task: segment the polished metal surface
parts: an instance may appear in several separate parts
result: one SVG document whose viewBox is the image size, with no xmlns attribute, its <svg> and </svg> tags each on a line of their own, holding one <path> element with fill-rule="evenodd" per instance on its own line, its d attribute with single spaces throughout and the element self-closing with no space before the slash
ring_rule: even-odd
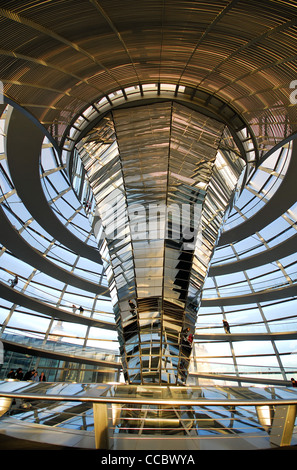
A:
<svg viewBox="0 0 297 470">
<path fill-rule="evenodd" d="M 156 103 L 131 108 L 117 109 L 107 115 L 101 123 L 77 144 L 77 152 L 82 161 L 88 182 L 91 186 L 104 232 L 101 250 L 102 259 L 108 259 L 106 266 L 119 335 L 119 339 L 125 376 L 130 383 L 174 383 L 186 379 L 192 344 L 187 343 L 187 336 L 194 333 L 203 284 L 208 270 L 210 260 L 228 210 L 235 196 L 238 180 L 245 167 L 245 162 L 236 155 L 236 147 L 225 125 L 220 122 L 172 101 Z M 73 172 L 78 173 L 75 166 Z"/>
</svg>

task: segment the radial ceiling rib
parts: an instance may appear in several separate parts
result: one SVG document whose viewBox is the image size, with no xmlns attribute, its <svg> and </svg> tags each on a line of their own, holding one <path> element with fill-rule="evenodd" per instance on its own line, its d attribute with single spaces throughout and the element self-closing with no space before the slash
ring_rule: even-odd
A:
<svg viewBox="0 0 297 470">
<path fill-rule="evenodd" d="M 39 172 L 39 160 L 44 134 L 43 130 L 39 127 L 23 113 L 16 109 L 11 108 L 10 115 L 7 119 L 6 142 L 6 152 L 10 173 L 17 192 L 22 201 L 30 213 L 41 226 L 57 240 L 74 252 L 97 263 L 101 260 L 98 250 L 84 243 L 69 231 L 60 221 L 49 206 L 44 194 L 41 184 Z M 26 138 L 30 135 L 30 139 Z"/>
<path fill-rule="evenodd" d="M 227 5 L 223 6 L 221 11 L 210 24 L 209 24 L 199 40 L 195 46 L 186 63 L 184 69 L 181 74 L 179 80 L 179 85 L 181 82 L 183 74 L 184 75 L 187 68 L 198 48 L 206 37 L 207 37 L 208 33 L 212 31 L 213 29 L 217 24 L 239 1 L 240 0 L 231 0 Z"/>
<path fill-rule="evenodd" d="M 88 82 L 88 80 L 73 73 L 59 66 L 51 64 L 48 60 L 43 59 L 39 59 L 35 57 L 19 53 L 15 51 L 0 49 L 0 55 L 26 61 L 36 65 L 39 65 L 55 71 L 66 75 L 77 80 L 85 83 L 89 86 L 95 89 L 98 93 L 103 94 L 103 91 L 95 86 L 95 85 Z M 63 93 L 59 90 L 53 90 L 61 93 Z M 66 93 L 71 96 L 70 92 Z"/>
<path fill-rule="evenodd" d="M 287 21 L 283 24 L 279 25 L 272 29 L 269 29 L 264 33 L 252 39 L 242 46 L 233 52 L 218 64 L 197 84 L 197 88 L 223 65 L 231 59 L 237 55 L 240 54 L 247 49 L 255 45 L 268 37 L 272 36 L 292 26 L 296 25 L 297 21 L 297 17 Z M 285 58 L 281 60 L 278 59 L 271 63 L 263 66 L 259 68 L 253 68 L 250 72 L 243 74 L 235 79 L 221 86 L 215 93 L 218 93 L 225 88 L 231 84 L 229 83 L 235 83 L 256 73 L 263 69 L 271 67 L 277 64 L 282 63 L 289 60 L 289 58 Z"/>
<path fill-rule="evenodd" d="M 66 39 L 59 34 L 35 22 L 17 14 L 6 9 L 0 8 L 0 15 L 9 19 L 27 26 L 45 35 L 50 37 L 84 55 L 114 79 L 116 83 L 120 86 L 116 78 L 112 74 L 109 69 L 105 67 L 102 63 L 96 60 L 94 56 L 87 51 L 80 47 L 78 44 Z"/>
<path fill-rule="evenodd" d="M 53 88 L 42 86 L 41 85 L 27 82 L 23 82 L 18 80 L 10 80 L 3 78 L 2 81 L 5 84 L 9 84 L 26 87 L 27 88 L 31 88 L 46 91 L 53 92 L 60 95 L 71 96 L 71 94 L 67 91 L 65 91 Z M 75 98 L 77 97 L 72 97 Z"/>
<path fill-rule="evenodd" d="M 116 28 L 114 24 L 109 17 L 106 12 L 98 2 L 99 1 L 93 0 L 89 0 L 90 2 L 95 8 L 104 18 L 107 22 L 115 34 L 122 45 L 124 50 L 128 57 L 133 67 L 135 74 L 138 83 L 140 83 L 139 77 L 134 62 L 128 49 L 124 41 L 122 36 L 118 30 Z"/>
<path fill-rule="evenodd" d="M 294 60 L 295 44 L 294 29 L 296 25 L 296 11 L 293 3 L 266 1 L 260 2 L 239 0 L 210 3 L 186 1 L 169 3 L 151 0 L 142 11 L 140 5 L 132 1 L 114 3 L 103 0 L 83 0 L 79 2 L 71 0 L 67 2 L 2 2 L 7 8 L 0 9 L 2 31 L 1 80 L 16 84 L 4 87 L 11 98 L 32 108 L 38 117 L 49 126 L 53 125 L 55 135 L 61 136 L 73 116 L 78 113 L 84 103 L 93 103 L 98 97 L 96 90 L 101 90 L 100 96 L 107 96 L 115 90 L 154 80 L 165 83 L 181 83 L 203 93 L 199 86 L 212 95 L 236 104 L 236 109 L 246 114 L 257 131 L 258 145 L 265 146 L 275 142 L 274 136 L 266 135 L 263 141 L 262 124 L 267 117 L 269 124 L 279 126 L 277 140 L 284 131 L 284 120 L 290 132 L 296 130 L 296 107 L 290 107 L 289 97 L 290 93 L 289 82 L 297 72 Z M 7 31 L 13 27 L 15 40 L 7 45 Z M 31 86 L 39 86 L 41 90 L 31 98 Z M 49 89 L 62 91 L 59 95 L 42 90 L 43 85 Z M 11 46 L 13 55 L 9 58 L 6 52 Z M 32 61 L 25 63 L 26 57 L 32 56 Z M 46 64 L 46 69 L 40 71 L 41 64 Z"/>
</svg>

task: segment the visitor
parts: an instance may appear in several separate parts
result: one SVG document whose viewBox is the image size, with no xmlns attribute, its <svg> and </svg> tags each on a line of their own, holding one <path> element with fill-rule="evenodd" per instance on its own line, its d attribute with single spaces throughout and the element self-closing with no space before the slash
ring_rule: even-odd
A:
<svg viewBox="0 0 297 470">
<path fill-rule="evenodd" d="M 188 342 L 190 346 L 192 345 L 193 341 L 193 334 L 189 334 L 188 338 L 187 339 Z"/>
<path fill-rule="evenodd" d="M 223 324 L 224 328 L 226 334 L 230 334 L 230 328 L 229 324 L 227 320 L 223 320 Z"/>
<path fill-rule="evenodd" d="M 35 371 L 32 377 L 32 381 L 34 382 L 38 382 L 39 380 L 38 374 L 37 371 Z"/>
<path fill-rule="evenodd" d="M 14 279 L 9 280 L 10 286 L 12 288 L 14 288 L 18 283 L 18 277 L 19 276 L 15 275 Z"/>
<path fill-rule="evenodd" d="M 34 374 L 35 370 L 31 370 L 29 371 L 25 374 L 24 379 L 25 381 L 30 380 L 32 380 L 32 378 Z"/>
<path fill-rule="evenodd" d="M 18 380 L 23 380 L 23 373 L 22 368 L 18 368 L 16 374 L 15 378 Z"/>
<path fill-rule="evenodd" d="M 293 387 L 297 387 L 297 381 L 293 378 L 290 379 Z"/>
</svg>

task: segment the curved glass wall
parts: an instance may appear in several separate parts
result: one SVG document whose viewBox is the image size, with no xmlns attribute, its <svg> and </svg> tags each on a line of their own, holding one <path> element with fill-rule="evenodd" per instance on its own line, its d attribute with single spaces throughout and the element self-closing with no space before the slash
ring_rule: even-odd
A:
<svg viewBox="0 0 297 470">
<path fill-rule="evenodd" d="M 82 171 L 91 187 L 104 232 L 101 253 L 107 259 L 106 272 L 110 271 L 109 284 L 118 329 L 124 372 L 129 383 L 176 383 L 186 376 L 191 348 L 187 341 L 188 335 L 193 334 L 204 281 L 215 245 L 235 193 L 245 168 L 245 161 L 236 155 L 240 153 L 225 124 L 213 118 L 175 102 L 169 100 L 112 110 L 76 144 L 76 148 L 83 165 Z M 72 166 L 75 179 L 79 169 Z M 81 163 L 76 159 L 79 168 Z"/>
<path fill-rule="evenodd" d="M 293 247 L 296 225 L 296 203 L 289 206 L 266 226 L 230 243 L 218 243 L 205 284 L 195 332 L 189 383 L 202 383 L 209 380 L 213 383 L 250 380 L 254 381 L 287 380 L 296 373 L 296 316 L 295 311 L 296 255 Z M 35 341 L 35 350 L 31 364 L 48 368 L 49 360 L 40 355 L 39 351 L 59 342 L 77 348 L 75 354 L 83 358 L 83 348 L 95 348 L 113 355 L 115 363 L 120 359 L 116 332 L 109 325 L 115 326 L 110 295 L 95 295 L 60 281 L 46 272 L 35 268 L 16 255 L 3 244 L 1 248 L 1 283 L 7 287 L 11 278 L 18 274 L 19 280 L 13 291 L 23 294 L 26 303 L 13 302 L 1 294 L 1 338 L 6 348 L 7 357 L 17 357 L 20 365 L 27 350 L 25 346 Z M 120 93 L 115 93 L 108 99 L 104 98 L 86 110 L 69 129 L 69 136 L 65 140 L 61 163 L 57 151 L 49 140 L 44 140 L 40 170 L 41 183 L 52 210 L 67 228 L 85 243 L 93 247 L 97 247 L 98 216 L 90 187 L 82 175 L 78 160 L 73 159 L 74 177 L 71 184 L 67 172 L 70 154 L 76 139 L 87 124 L 98 115 L 98 109 L 105 113 L 110 109 L 110 101 L 124 99 Z M 70 250 L 55 239 L 33 218 L 18 196 L 11 178 L 5 151 L 3 134 L 1 154 L 1 208 L 20 236 L 45 259 L 85 280 L 97 283 L 108 289 L 108 282 L 101 262 L 95 263 Z M 222 237 L 246 222 L 266 207 L 270 200 L 277 196 L 287 174 L 293 149 L 293 140 L 270 153 L 247 178 L 246 184 L 229 215 Z M 94 372 L 80 374 L 86 368 L 103 372 L 104 368 L 71 361 L 71 354 L 68 350 L 69 368 L 64 359 L 57 356 L 51 370 L 63 370 L 63 374 L 53 373 L 55 380 L 61 378 L 94 380 Z M 66 320 L 44 312 L 41 308 L 27 306 L 27 297 L 68 313 L 70 317 Z M 228 319 L 232 335 L 225 335 L 222 319 Z M 74 311 L 73 306 L 84 309 L 81 323 L 77 322 L 78 309 Z M 252 148 L 253 140 L 244 129 L 248 149 Z M 137 86 L 126 90 L 126 95 L 138 93 Z M 4 135 L 6 110 L 0 119 Z M 2 379 L 6 374 L 8 365 L 7 361 L 1 369 Z M 100 326 L 87 323 L 87 319 L 99 320 Z M 148 84 L 145 93 L 151 96 L 153 87 Z M 21 345 L 25 349 L 16 350 L 15 344 Z M 252 150 L 250 160 L 256 160 Z M 255 294 L 266 294 L 262 298 Z M 176 90 L 166 90 L 170 94 Z"/>
<path fill-rule="evenodd" d="M 294 244 L 296 233 L 296 202 L 279 216 L 275 215 L 268 225 L 241 239 L 225 245 L 218 246 L 214 255 L 209 275 L 204 288 L 204 303 L 200 310 L 196 329 L 199 354 L 203 369 L 218 373 L 224 370 L 226 374 L 240 375 L 265 381 L 273 378 L 288 380 L 296 373 L 296 302 L 294 290 L 286 295 L 286 288 L 293 288 L 296 282 L 296 256 Z M 233 208 L 226 225 L 226 232 L 241 224 L 244 233 L 246 221 L 255 216 L 271 201 L 278 196 L 278 191 L 284 181 L 291 159 L 294 140 L 273 151 L 259 166 L 246 185 L 244 190 Z M 222 320 L 224 317 L 229 322 L 232 335 L 225 341 L 215 341 L 210 338 L 223 332 Z M 225 298 L 221 306 L 211 304 L 211 299 Z M 199 336 L 208 333 L 209 340 L 199 340 Z"/>
<path fill-rule="evenodd" d="M 239 376 L 261 378 L 277 377 L 281 379 L 286 378 L 295 372 L 294 354 L 295 340 L 279 335 L 273 342 L 271 333 L 295 332 L 294 318 L 285 323 L 286 315 L 283 310 L 283 304 L 290 305 L 291 311 L 295 302 L 290 295 L 286 301 L 282 295 L 280 299 L 259 303 L 251 300 L 250 304 L 221 307 L 208 307 L 207 302 L 203 302 L 199 312 L 195 339 L 196 349 L 193 356 L 196 360 L 196 367 L 207 359 L 208 363 L 212 362 L 211 373 L 213 373 L 217 383 L 218 376 L 224 372 L 224 367 L 229 378 Z M 284 268 L 277 258 L 270 263 L 272 270 L 268 272 L 264 262 L 260 260 L 253 270 L 256 274 L 250 280 L 247 276 L 250 271 L 239 268 L 232 273 L 211 277 L 212 267 L 237 260 L 268 249 L 288 237 L 289 233 L 293 234 L 296 219 L 292 213 L 292 209 L 280 217 L 283 223 L 290 214 L 290 222 L 280 234 L 276 228 L 280 222 L 278 220 L 274 226 L 274 232 L 268 227 L 270 236 L 267 240 L 257 233 L 248 236 L 236 243 L 232 243 L 217 247 L 213 258 L 209 276 L 204 287 L 203 299 L 207 299 L 235 295 L 242 296 L 248 293 L 284 286 L 288 281 Z M 290 161 L 292 146 L 292 142 L 270 152 L 270 157 L 263 160 L 246 184 L 245 188 L 233 209 L 226 223 L 226 232 L 255 214 L 276 192 L 283 180 Z M 217 342 L 212 339 L 206 341 L 198 340 L 202 333 L 215 334 L 224 332 L 222 322 L 227 317 L 232 326 L 232 332 L 240 332 L 243 336 L 236 343 L 236 354 L 230 340 Z M 123 100 L 123 93 L 118 92 L 102 99 L 87 111 L 88 117 L 95 116 L 98 109 L 103 113 L 110 108 L 112 100 Z M 66 139 L 64 149 L 64 162 L 68 161 L 67 156 L 84 125 L 85 116 L 80 116 L 71 129 L 73 141 Z M 251 161 L 255 159 L 256 154 L 253 149 L 253 142 L 247 129 L 242 128 L 240 134 Z M 131 94 L 135 97 L 140 92 L 138 86 L 125 90 L 126 98 Z M 273 323 L 263 313 L 271 309 L 275 311 Z M 157 88 L 148 84 L 143 90 L 152 95 Z M 176 88 L 164 85 L 163 89 L 172 94 Z M 259 367 L 259 357 L 263 358 L 263 368 Z M 179 93 L 184 93 L 186 88 L 180 87 Z M 259 334 L 266 335 L 260 342 Z M 233 248 L 237 246 L 242 248 L 237 252 Z M 244 353 L 245 344 L 249 353 Z M 259 335 L 256 341 L 254 333 Z M 262 150 L 261 155 L 266 155 Z M 208 351 L 204 348 L 208 345 Z M 240 362 L 242 367 L 238 368 Z"/>
<path fill-rule="evenodd" d="M 106 295 L 97 295 L 61 281 L 46 272 L 46 264 L 44 271 L 35 268 L 15 255 L 11 250 L 2 245 L 1 250 L 0 282 L 3 288 L 10 287 L 10 280 L 18 275 L 18 283 L 13 289 L 15 294 L 21 294 L 18 299 L 19 303 L 9 301 L 6 294 L 2 291 L 0 320 L 1 326 L 1 339 L 6 351 L 6 360 L 1 370 L 1 376 L 5 377 L 9 367 L 43 368 L 51 379 L 63 379 L 87 381 L 105 378 L 113 380 L 118 376 L 118 368 L 113 367 L 113 363 L 118 363 L 118 348 L 110 299 L 105 275 L 101 264 L 95 263 L 64 246 L 48 232 L 33 218 L 16 193 L 9 171 L 9 165 L 4 149 L 4 140 L 2 136 L 1 155 L 1 208 L 18 236 L 45 260 L 81 279 L 106 287 Z M 96 242 L 85 209 L 78 200 L 69 182 L 64 166 L 60 164 L 56 150 L 46 137 L 43 143 L 40 164 L 40 177 L 44 193 L 51 208 L 67 229 L 88 245 L 95 246 Z M 33 356 L 25 362 L 21 352 L 30 354 L 30 349 L 35 351 Z M 2 116 L 1 123 L 4 131 L 7 109 Z M 49 352 L 55 353 L 52 360 L 45 358 Z M 108 371 L 103 363 L 105 360 L 111 363 Z M 52 315 L 46 310 L 44 306 L 53 308 Z M 85 358 L 89 359 L 89 364 L 84 364 Z M 27 307 L 31 300 L 31 308 Z"/>
</svg>

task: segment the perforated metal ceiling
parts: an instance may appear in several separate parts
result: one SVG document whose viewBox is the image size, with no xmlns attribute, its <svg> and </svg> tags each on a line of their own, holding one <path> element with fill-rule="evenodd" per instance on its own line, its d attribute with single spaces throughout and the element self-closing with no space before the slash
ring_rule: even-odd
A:
<svg viewBox="0 0 297 470">
<path fill-rule="evenodd" d="M 202 89 L 230 104 L 245 120 L 251 124 L 260 148 L 268 148 L 297 129 L 296 106 L 290 102 L 290 83 L 297 77 L 296 46 L 297 5 L 295 1 L 222 0 L 207 2 L 202 1 L 118 0 L 53 0 L 49 1 L 0 1 L 0 78 L 4 84 L 5 94 L 26 108 L 51 129 L 54 135 L 60 139 L 65 129 L 75 114 L 101 96 L 130 85 L 156 81 L 190 86 L 196 89 Z"/>
</svg>

